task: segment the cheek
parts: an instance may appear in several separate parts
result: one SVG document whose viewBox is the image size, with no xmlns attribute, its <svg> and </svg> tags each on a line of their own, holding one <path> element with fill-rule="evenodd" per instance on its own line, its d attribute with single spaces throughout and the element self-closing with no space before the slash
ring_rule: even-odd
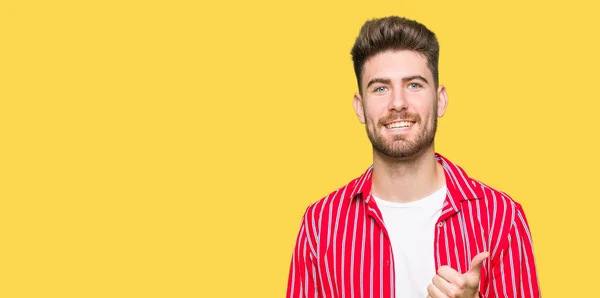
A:
<svg viewBox="0 0 600 298">
<path fill-rule="evenodd" d="M 422 120 L 427 119 L 432 117 L 432 115 L 437 116 L 437 110 L 435 104 L 435 102 L 430 99 L 426 98 L 419 98 L 419 100 L 417 100 L 413 101 L 411 106 L 414 110 L 416 112 L 421 116 Z"/>
<path fill-rule="evenodd" d="M 381 118 L 385 116 L 385 112 L 384 114 L 385 109 L 383 109 L 380 107 L 373 105 L 369 105 L 371 106 L 365 106 L 364 113 L 366 117 L 366 121 L 372 123 L 377 123 Z"/>
<path fill-rule="evenodd" d="M 378 123 L 379 119 L 378 115 L 372 114 L 367 114 L 367 120 L 366 118 L 367 124 L 368 124 L 372 127 L 376 126 Z"/>
</svg>

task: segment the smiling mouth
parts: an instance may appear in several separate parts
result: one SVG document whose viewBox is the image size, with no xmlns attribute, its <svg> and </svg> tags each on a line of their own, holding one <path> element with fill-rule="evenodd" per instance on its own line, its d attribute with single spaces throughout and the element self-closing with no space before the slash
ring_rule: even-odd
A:
<svg viewBox="0 0 600 298">
<path fill-rule="evenodd" d="M 386 124 L 385 127 L 392 130 L 397 129 L 408 128 L 414 125 L 415 122 L 413 121 L 396 121 L 398 122 L 394 122 Z"/>
</svg>

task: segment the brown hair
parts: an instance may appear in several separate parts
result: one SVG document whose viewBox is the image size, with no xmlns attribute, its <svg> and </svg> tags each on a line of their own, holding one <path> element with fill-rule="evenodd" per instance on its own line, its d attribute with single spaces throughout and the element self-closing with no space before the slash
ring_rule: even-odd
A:
<svg viewBox="0 0 600 298">
<path fill-rule="evenodd" d="M 418 52 L 425 56 L 428 62 L 428 67 L 432 72 L 435 86 L 438 86 L 438 75 L 439 45 L 435 34 L 422 24 L 415 21 L 396 16 L 388 17 L 370 20 L 363 25 L 351 51 L 354 67 L 359 89 L 362 93 L 361 87 L 362 73 L 363 67 L 367 59 L 379 53 L 389 50 L 410 50 Z"/>
</svg>

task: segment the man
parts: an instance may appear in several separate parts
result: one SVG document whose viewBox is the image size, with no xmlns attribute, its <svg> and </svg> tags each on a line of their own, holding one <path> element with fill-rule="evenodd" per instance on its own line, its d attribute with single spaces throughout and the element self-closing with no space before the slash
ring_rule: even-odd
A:
<svg viewBox="0 0 600 298">
<path fill-rule="evenodd" d="M 360 177 L 308 207 L 299 232 L 290 271 L 287 297 L 540 297 L 530 232 L 522 207 L 505 194 L 469 177 L 462 169 L 433 150 L 438 117 L 443 117 L 449 99 L 444 86 L 438 84 L 438 67 L 439 47 L 435 34 L 418 22 L 399 17 L 389 17 L 369 21 L 364 24 L 352 49 L 352 54 L 359 92 L 354 95 L 353 104 L 359 121 L 364 124 L 373 148 L 373 165 Z"/>
</svg>

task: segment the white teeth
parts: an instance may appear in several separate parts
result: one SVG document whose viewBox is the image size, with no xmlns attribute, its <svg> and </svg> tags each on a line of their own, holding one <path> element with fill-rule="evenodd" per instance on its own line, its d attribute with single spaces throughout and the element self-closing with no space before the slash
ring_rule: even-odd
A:
<svg viewBox="0 0 600 298">
<path fill-rule="evenodd" d="M 386 125 L 386 128 L 390 129 L 403 128 L 412 126 L 414 123 L 415 122 L 405 121 L 399 121 L 401 122 L 396 122 Z"/>
</svg>

